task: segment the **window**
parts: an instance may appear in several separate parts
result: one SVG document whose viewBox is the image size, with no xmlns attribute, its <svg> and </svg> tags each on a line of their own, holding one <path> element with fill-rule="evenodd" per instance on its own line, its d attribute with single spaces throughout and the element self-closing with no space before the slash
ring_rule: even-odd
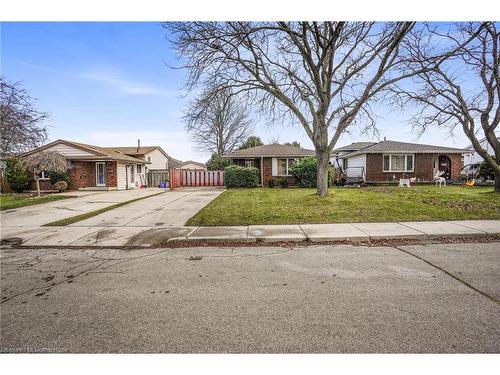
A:
<svg viewBox="0 0 500 375">
<path fill-rule="evenodd" d="M 406 155 L 396 154 L 392 154 L 388 155 L 383 155 L 383 172 L 413 172 L 414 168 L 414 155 L 410 154 Z"/>
<path fill-rule="evenodd" d="M 38 178 L 41 180 L 46 180 L 50 179 L 49 173 L 45 171 L 43 171 L 38 174 Z"/>
<path fill-rule="evenodd" d="M 290 169 L 297 161 L 297 159 L 283 159 L 279 158 L 278 160 L 277 158 L 277 164 L 276 175 L 279 176 L 289 176 L 290 174 Z"/>
<path fill-rule="evenodd" d="M 151 156 L 148 156 L 147 159 L 148 162 L 151 162 Z"/>
<path fill-rule="evenodd" d="M 142 173 L 142 165 L 141 164 L 137 164 L 137 173 Z"/>
<path fill-rule="evenodd" d="M 245 167 L 254 167 L 255 165 L 255 161 L 253 160 L 245 160 Z"/>
</svg>

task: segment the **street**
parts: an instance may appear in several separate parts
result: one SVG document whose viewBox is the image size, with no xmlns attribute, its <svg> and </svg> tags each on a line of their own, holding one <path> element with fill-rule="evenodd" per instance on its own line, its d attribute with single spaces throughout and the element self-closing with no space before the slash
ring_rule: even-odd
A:
<svg viewBox="0 0 500 375">
<path fill-rule="evenodd" d="M 225 352 L 248 353 L 367 353 L 371 352 L 430 353 L 499 353 L 500 346 L 500 243 L 464 243 L 381 247 L 338 245 L 283 247 L 144 249 L 135 250 L 95 249 L 5 248 L 1 250 L 1 352 L 15 352 L 182 353 Z"/>
</svg>

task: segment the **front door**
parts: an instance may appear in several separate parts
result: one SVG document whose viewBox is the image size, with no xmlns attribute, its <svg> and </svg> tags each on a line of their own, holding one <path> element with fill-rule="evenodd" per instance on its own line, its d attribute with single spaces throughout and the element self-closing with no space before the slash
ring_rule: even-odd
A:
<svg viewBox="0 0 500 375">
<path fill-rule="evenodd" d="M 444 172 L 442 176 L 449 180 L 451 179 L 451 162 L 450 158 L 446 155 L 440 155 L 439 158 L 439 171 L 440 171 Z"/>
<path fill-rule="evenodd" d="M 105 179 L 105 162 L 97 162 L 96 165 L 96 186 L 106 186 Z"/>
</svg>

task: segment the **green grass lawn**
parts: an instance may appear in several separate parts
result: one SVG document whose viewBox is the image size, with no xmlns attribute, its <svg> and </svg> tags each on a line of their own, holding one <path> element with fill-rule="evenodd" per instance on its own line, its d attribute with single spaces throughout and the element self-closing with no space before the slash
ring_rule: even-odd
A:
<svg viewBox="0 0 500 375">
<path fill-rule="evenodd" d="M 73 198 L 73 196 L 49 195 L 43 195 L 39 197 L 28 194 L 0 194 L 0 210 L 5 210 L 23 207 L 26 206 L 40 204 L 64 199 Z"/>
<path fill-rule="evenodd" d="M 450 186 L 443 188 L 432 186 L 414 186 L 410 188 L 391 187 L 331 188 L 329 196 L 323 199 L 315 195 L 315 189 L 301 189 L 297 188 L 279 189 L 258 188 L 254 189 L 229 189 L 214 200 L 188 221 L 187 225 L 202 226 L 230 225 L 325 223 L 366 222 L 477 219 L 500 219 L 500 194 L 495 193 L 493 188 Z"/>
</svg>

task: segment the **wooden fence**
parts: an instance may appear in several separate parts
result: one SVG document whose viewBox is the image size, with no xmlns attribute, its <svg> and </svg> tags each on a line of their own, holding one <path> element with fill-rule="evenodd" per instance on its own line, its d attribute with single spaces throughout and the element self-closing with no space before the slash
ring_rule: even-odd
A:
<svg viewBox="0 0 500 375">
<path fill-rule="evenodd" d="M 169 174 L 168 170 L 149 170 L 147 173 L 146 177 L 147 181 L 147 186 L 152 187 L 159 187 L 161 183 L 168 181 L 169 178 Z"/>
<path fill-rule="evenodd" d="M 170 169 L 170 175 L 169 182 L 171 188 L 185 187 L 208 186 L 217 186 L 224 187 L 224 171 L 209 171 L 199 170 L 177 169 Z"/>
</svg>

